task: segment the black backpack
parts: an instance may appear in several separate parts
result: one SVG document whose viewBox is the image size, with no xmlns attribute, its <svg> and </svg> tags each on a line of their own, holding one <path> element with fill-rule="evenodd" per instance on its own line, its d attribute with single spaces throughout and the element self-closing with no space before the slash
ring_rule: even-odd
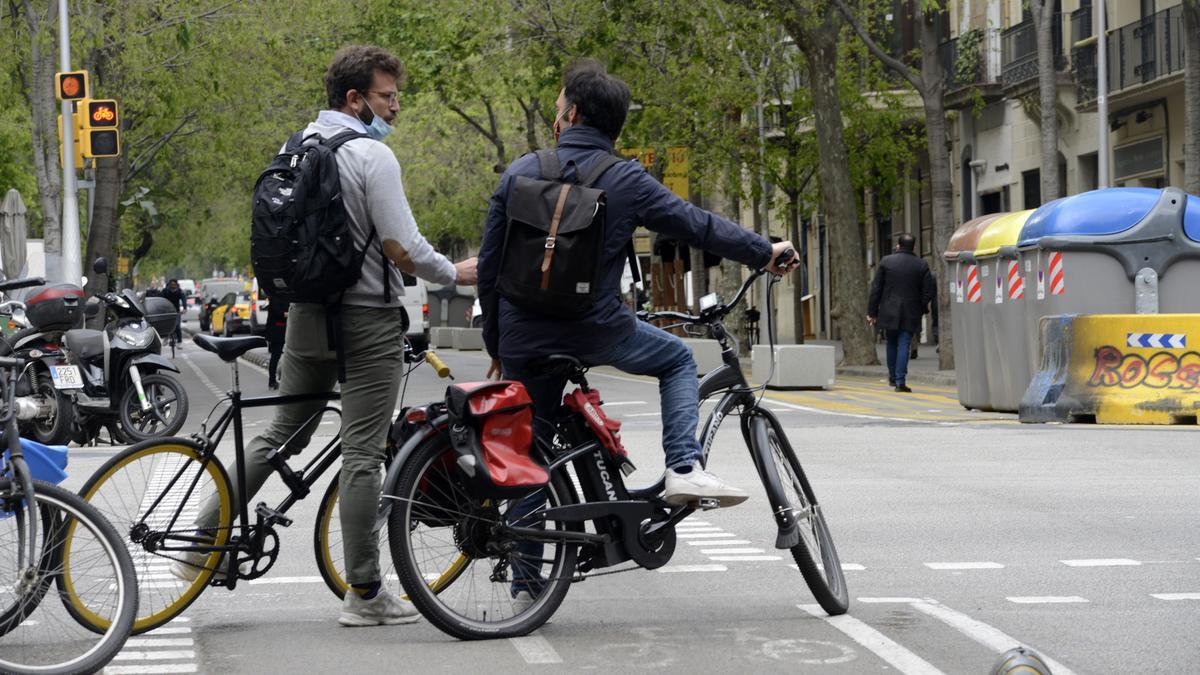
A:
<svg viewBox="0 0 1200 675">
<path fill-rule="evenodd" d="M 517 177 L 507 202 L 507 225 L 498 276 L 497 290 L 501 296 L 523 309 L 566 319 L 577 319 L 585 315 L 595 304 L 605 242 L 605 192 L 591 187 L 607 169 L 622 160 L 612 154 L 601 157 L 589 173 L 577 184 L 563 182 L 561 165 L 554 150 L 540 150 L 536 152 L 542 178 Z"/>
<path fill-rule="evenodd" d="M 340 302 L 342 294 L 360 279 L 364 255 L 377 235 L 373 228 L 363 250 L 355 245 L 342 197 L 335 151 L 346 142 L 368 136 L 354 131 L 346 131 L 327 139 L 314 135 L 305 138 L 302 131 L 294 134 L 256 182 L 253 197 L 251 236 L 251 262 L 260 287 L 273 300 L 334 305 Z M 390 296 L 388 267 L 384 264 L 385 295 Z"/>
</svg>

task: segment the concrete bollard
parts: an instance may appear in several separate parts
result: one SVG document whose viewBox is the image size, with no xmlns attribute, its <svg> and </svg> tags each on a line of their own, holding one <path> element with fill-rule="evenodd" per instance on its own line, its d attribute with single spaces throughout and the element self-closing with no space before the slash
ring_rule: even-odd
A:
<svg viewBox="0 0 1200 675">
<path fill-rule="evenodd" d="M 721 355 L 722 351 L 718 341 L 711 339 L 689 338 L 681 339 L 691 350 L 697 365 L 697 376 L 702 376 L 722 366 L 723 362 Z"/>
<path fill-rule="evenodd" d="M 484 349 L 484 343 L 482 335 L 482 329 L 478 328 L 454 328 L 451 339 L 451 347 L 456 350 L 463 351 L 472 351 Z"/>
<path fill-rule="evenodd" d="M 453 331 L 458 329 L 446 327 L 432 327 L 430 330 L 430 343 L 433 348 L 452 348 L 452 341 Z"/>
<path fill-rule="evenodd" d="M 776 363 L 774 375 L 767 384 L 769 389 L 780 389 L 831 388 L 835 382 L 835 348 L 830 345 L 775 345 Z M 752 352 L 753 367 L 752 378 L 755 383 L 765 382 L 771 365 L 770 345 L 754 345 Z"/>
</svg>

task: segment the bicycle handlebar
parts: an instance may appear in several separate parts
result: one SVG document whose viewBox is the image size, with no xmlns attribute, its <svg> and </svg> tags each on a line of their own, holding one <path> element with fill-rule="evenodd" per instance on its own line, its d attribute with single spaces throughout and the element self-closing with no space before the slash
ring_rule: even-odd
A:
<svg viewBox="0 0 1200 675">
<path fill-rule="evenodd" d="M 2 281 L 0 281 L 0 292 L 43 285 L 47 282 L 43 277 L 29 277 Z"/>
<path fill-rule="evenodd" d="M 424 353 L 426 363 L 430 365 L 437 373 L 440 378 L 446 378 L 450 376 L 450 369 L 433 350 L 426 350 Z"/>
<path fill-rule="evenodd" d="M 668 319 L 692 324 L 707 323 L 724 316 L 742 301 L 745 295 L 757 279 L 768 272 L 765 268 L 756 270 L 748 277 L 733 299 L 729 303 L 717 306 L 701 312 L 698 316 L 674 311 L 650 312 L 641 311 L 637 312 L 638 319 L 648 321 L 662 319 Z M 787 248 L 774 261 L 777 267 L 787 267 L 796 256 L 794 249 Z"/>
</svg>

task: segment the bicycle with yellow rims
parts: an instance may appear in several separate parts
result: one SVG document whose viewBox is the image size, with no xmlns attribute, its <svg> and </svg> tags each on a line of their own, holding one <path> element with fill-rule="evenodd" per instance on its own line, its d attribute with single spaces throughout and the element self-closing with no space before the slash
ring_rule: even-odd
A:
<svg viewBox="0 0 1200 675">
<path fill-rule="evenodd" d="M 266 459 L 290 491 L 274 508 L 261 501 L 251 508 L 245 499 L 235 502 L 232 486 L 238 485 L 237 495 L 245 495 L 244 456 L 243 409 L 306 402 L 325 402 L 301 428 L 314 427 L 325 413 L 340 415 L 339 409 L 328 404 L 340 398 L 336 392 L 242 398 L 236 360 L 247 351 L 267 344 L 262 337 L 216 338 L 197 334 L 193 342 L 231 364 L 233 386 L 191 438 L 154 439 L 134 445 L 105 463 L 86 483 L 79 494 L 108 517 L 124 536 L 140 581 L 140 611 L 132 629 L 136 635 L 160 627 L 184 611 L 208 586 L 223 586 L 232 591 L 239 581 L 262 577 L 274 565 L 280 549 L 277 528 L 290 526 L 289 509 L 306 497 L 341 456 L 340 434 L 331 439 L 299 470 L 287 464 L 289 439 Z M 319 503 L 314 535 L 317 567 L 332 592 L 341 598 L 347 590 L 338 505 L 338 478 L 335 472 Z M 232 478 L 216 453 L 222 439 L 232 426 L 236 461 Z M 426 361 L 440 373 L 450 374 L 433 352 L 415 355 L 406 349 L 407 373 Z M 406 428 L 402 412 L 388 437 L 389 459 Z M 77 620 L 100 629 L 104 624 L 85 606 L 74 606 Z M 197 529 L 196 520 L 204 508 L 217 513 L 216 522 Z M 400 588 L 395 571 L 386 571 L 384 583 Z M 445 571 L 446 584 L 454 580 L 453 565 Z M 212 417 L 226 404 L 214 423 Z"/>
</svg>

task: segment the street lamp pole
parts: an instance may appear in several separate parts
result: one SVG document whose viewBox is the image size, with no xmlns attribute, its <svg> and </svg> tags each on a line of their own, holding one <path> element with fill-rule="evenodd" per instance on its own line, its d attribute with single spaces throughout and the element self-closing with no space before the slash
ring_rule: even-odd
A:
<svg viewBox="0 0 1200 675">
<path fill-rule="evenodd" d="M 1098 0 L 1096 4 L 1097 22 L 1098 27 L 1097 38 L 1097 83 L 1098 131 L 1099 138 L 1098 149 L 1098 187 L 1105 188 L 1110 186 L 1109 156 L 1108 88 L 1106 5 L 1106 0 Z"/>
<path fill-rule="evenodd" d="M 82 276 L 80 245 L 80 229 L 76 172 L 74 164 L 74 131 L 73 102 L 63 100 L 61 104 L 62 125 L 63 205 L 61 222 L 62 236 L 61 267 L 59 271 L 60 279 L 69 283 L 80 284 Z M 71 71 L 67 0 L 59 0 L 59 23 L 60 71 L 65 72 Z"/>
</svg>

